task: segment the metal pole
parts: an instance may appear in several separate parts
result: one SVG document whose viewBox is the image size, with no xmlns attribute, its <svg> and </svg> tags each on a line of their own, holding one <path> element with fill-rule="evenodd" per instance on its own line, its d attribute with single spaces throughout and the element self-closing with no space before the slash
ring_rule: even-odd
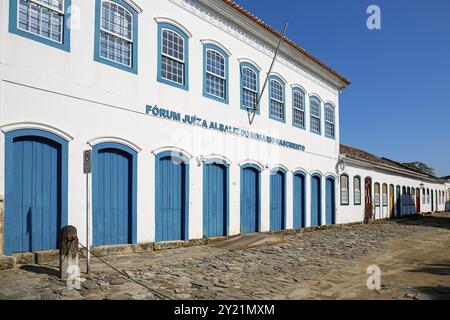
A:
<svg viewBox="0 0 450 320">
<path fill-rule="evenodd" d="M 283 31 L 282 36 L 280 39 L 274 55 L 273 59 L 266 77 L 264 84 L 257 100 L 256 107 L 251 114 L 253 115 L 253 118 L 250 118 L 250 124 L 252 124 L 261 101 L 262 97 L 267 85 L 269 76 L 271 73 L 273 68 L 280 49 L 283 41 L 285 39 L 285 35 L 288 27 L 288 20 L 285 24 Z M 250 110 L 249 112 L 249 117 L 250 115 Z"/>
<path fill-rule="evenodd" d="M 86 246 L 87 250 L 86 269 L 87 274 L 91 273 L 90 272 L 90 244 L 90 225 L 89 204 L 89 175 L 90 174 L 86 173 Z"/>
</svg>

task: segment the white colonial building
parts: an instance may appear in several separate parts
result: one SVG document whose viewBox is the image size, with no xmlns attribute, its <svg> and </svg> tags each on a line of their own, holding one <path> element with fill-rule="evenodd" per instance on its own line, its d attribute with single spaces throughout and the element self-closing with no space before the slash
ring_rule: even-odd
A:
<svg viewBox="0 0 450 320">
<path fill-rule="evenodd" d="M 413 194 L 428 192 L 419 212 L 444 210 L 445 201 L 434 204 L 445 189 L 442 181 L 392 166 L 365 161 L 344 152 L 340 157 L 339 122 L 339 93 L 349 84 L 347 80 L 289 40 L 284 39 L 272 71 L 268 74 L 281 35 L 231 1 L 225 0 L 0 0 L 0 168 L 0 193 L 4 198 L 0 254 L 57 249 L 58 229 L 67 224 L 76 226 L 83 244 L 88 229 L 93 246 L 160 242 L 207 238 L 360 221 L 364 219 L 364 179 L 370 177 L 374 192 L 371 196 L 376 218 L 416 213 Z M 84 151 L 92 152 L 91 170 L 85 167 Z M 395 204 L 385 205 L 384 184 Z M 355 177 L 360 177 L 358 194 L 355 188 Z M 403 196 L 398 208 L 398 185 Z M 392 184 L 396 194 L 388 191 Z M 341 187 L 346 178 L 346 188 Z"/>
</svg>

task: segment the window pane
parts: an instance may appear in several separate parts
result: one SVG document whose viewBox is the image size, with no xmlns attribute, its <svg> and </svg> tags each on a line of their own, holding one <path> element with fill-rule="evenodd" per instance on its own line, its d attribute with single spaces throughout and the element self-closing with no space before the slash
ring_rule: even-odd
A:
<svg viewBox="0 0 450 320">
<path fill-rule="evenodd" d="M 270 112 L 272 117 L 275 117 L 280 119 L 284 119 L 284 105 L 283 86 L 280 82 L 275 80 L 271 80 L 270 85 Z"/>
<path fill-rule="evenodd" d="M 162 48 L 161 71 L 161 78 L 169 80 L 180 84 L 184 84 L 184 75 L 185 71 L 184 56 L 184 39 L 180 35 L 173 31 L 167 29 L 163 29 L 162 34 Z"/>
<path fill-rule="evenodd" d="M 28 0 L 19 0 L 18 7 L 18 28 L 25 31 L 35 34 L 44 38 L 62 43 L 62 28 L 64 19 L 64 15 L 54 10 L 58 10 L 63 11 L 63 5 L 62 0 L 36 0 L 32 1 Z M 44 5 L 49 7 L 42 6 Z"/>
<path fill-rule="evenodd" d="M 321 123 L 320 114 L 321 116 L 320 107 L 320 102 L 315 99 L 312 99 L 310 105 L 311 103 L 311 131 L 318 133 L 322 132 L 321 131 Z"/>
<path fill-rule="evenodd" d="M 297 91 L 294 91 L 293 96 L 293 118 L 294 124 L 298 125 L 299 126 L 304 127 L 304 98 L 303 94 Z"/>
</svg>

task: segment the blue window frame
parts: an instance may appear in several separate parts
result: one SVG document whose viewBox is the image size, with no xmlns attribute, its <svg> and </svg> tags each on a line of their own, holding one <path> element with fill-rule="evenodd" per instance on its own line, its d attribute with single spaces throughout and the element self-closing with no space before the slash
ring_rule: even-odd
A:
<svg viewBox="0 0 450 320">
<path fill-rule="evenodd" d="M 285 103 L 285 84 L 283 80 L 276 76 L 272 75 L 269 78 L 269 117 L 274 120 L 285 123 L 286 122 Z"/>
<path fill-rule="evenodd" d="M 260 85 L 260 81 L 259 70 L 253 65 L 247 62 L 242 62 L 240 65 L 240 72 L 241 78 L 240 82 L 241 90 L 241 109 L 248 111 L 255 111 L 256 109 L 258 116 L 260 113 L 260 109 L 257 104 L 259 96 Z"/>
<path fill-rule="evenodd" d="M 185 90 L 189 90 L 189 68 L 188 66 L 189 38 L 184 32 L 174 25 L 167 23 L 158 23 L 158 75 L 157 80 L 162 83 L 170 85 Z"/>
<path fill-rule="evenodd" d="M 325 105 L 325 136 L 329 138 L 334 139 L 335 137 L 335 110 L 334 106 L 328 103 L 326 104 Z"/>
<path fill-rule="evenodd" d="M 318 97 L 314 96 L 313 95 L 310 99 L 310 128 L 311 132 L 321 135 L 321 101 Z"/>
<path fill-rule="evenodd" d="M 298 128 L 305 129 L 305 94 L 303 90 L 297 87 L 294 87 L 292 93 L 292 108 L 293 126 Z"/>
<path fill-rule="evenodd" d="M 71 0 L 10 0 L 9 5 L 10 11 L 9 28 L 9 32 L 65 51 L 70 52 L 70 29 L 67 24 L 70 18 L 70 12 Z"/>
<path fill-rule="evenodd" d="M 208 43 L 209 44 L 204 44 L 204 55 L 203 59 L 204 67 L 204 72 L 203 95 L 214 100 L 228 104 L 229 100 L 228 82 L 229 68 L 229 57 L 227 53 L 216 45 Z"/>
<path fill-rule="evenodd" d="M 138 70 L 138 12 L 124 1 L 118 0 L 96 0 L 95 38 L 94 51 L 94 60 L 101 63 L 126 71 L 137 74 Z"/>
</svg>

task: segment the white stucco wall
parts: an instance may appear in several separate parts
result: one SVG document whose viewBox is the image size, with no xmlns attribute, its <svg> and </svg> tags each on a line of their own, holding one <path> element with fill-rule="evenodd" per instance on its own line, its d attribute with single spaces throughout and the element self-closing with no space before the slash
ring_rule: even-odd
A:
<svg viewBox="0 0 450 320">
<path fill-rule="evenodd" d="M 337 219 L 338 223 L 346 223 L 363 221 L 364 217 L 365 203 L 365 179 L 369 176 L 372 180 L 372 203 L 374 206 L 374 189 L 376 183 L 380 183 L 380 197 L 381 207 L 374 207 L 376 219 L 389 218 L 390 185 L 394 185 L 394 212 L 397 217 L 397 186 L 409 188 L 420 189 L 423 183 L 421 191 L 420 213 L 427 213 L 432 212 L 431 195 L 430 196 L 430 203 L 426 200 L 423 204 L 422 189 L 438 192 L 442 192 L 446 190 L 443 184 L 435 183 L 429 181 L 403 175 L 390 171 L 359 165 L 352 163 L 346 163 L 345 170 L 339 174 L 345 174 L 349 176 L 349 205 L 341 205 L 340 200 L 340 183 L 338 187 L 338 206 Z M 357 176 L 361 177 L 362 198 L 361 205 L 355 205 L 354 200 L 354 191 L 353 178 Z M 416 214 L 416 199 L 414 199 L 414 206 L 403 206 L 402 212 L 402 216 Z M 388 189 L 388 206 L 384 208 L 382 204 L 382 185 L 387 183 Z M 434 212 L 445 210 L 445 203 L 440 202 L 435 200 Z"/>
<path fill-rule="evenodd" d="M 308 94 L 316 94 L 324 101 L 330 101 L 336 106 L 336 123 L 339 123 L 339 99 L 337 90 L 332 90 L 320 80 L 294 70 L 280 59 L 272 70 L 286 78 L 286 124 L 270 120 L 268 114 L 268 95 L 266 90 L 261 102 L 261 113 L 250 128 L 247 113 L 240 109 L 240 88 L 239 59 L 250 59 L 262 68 L 261 87 L 271 62 L 272 56 L 237 38 L 219 24 L 214 25 L 167 0 L 135 1 L 143 10 L 139 17 L 139 74 L 135 75 L 94 61 L 94 1 L 72 1 L 81 9 L 79 27 L 71 32 L 71 53 L 59 50 L 8 32 L 8 0 L 1 0 L 0 51 L 0 124 L 4 132 L 20 128 L 38 128 L 73 137 L 69 144 L 69 195 L 68 199 L 69 223 L 78 228 L 80 239 L 85 239 L 85 177 L 82 170 L 82 151 L 92 148 L 87 142 L 98 139 L 129 142 L 139 147 L 138 164 L 137 242 L 150 242 L 155 240 L 155 187 L 154 183 L 155 151 L 161 148 L 176 147 L 193 156 L 190 167 L 190 239 L 202 238 L 202 201 L 203 171 L 195 159 L 217 154 L 230 160 L 230 234 L 239 234 L 240 164 L 254 160 L 266 168 L 262 180 L 262 230 L 269 231 L 269 169 L 281 164 L 289 170 L 287 178 L 287 227 L 292 228 L 292 172 L 301 169 L 307 173 L 318 171 L 324 176 L 322 186 L 325 191 L 325 175 L 333 174 L 339 151 L 339 126 L 336 125 L 336 140 L 309 133 L 309 103 L 307 95 L 306 115 L 307 131 L 292 127 L 292 114 L 291 85 L 300 84 Z M 190 91 L 185 91 L 157 82 L 157 24 L 154 17 L 167 17 L 178 22 L 193 35 L 189 42 Z M 161 107 L 246 129 L 294 142 L 306 146 L 306 153 L 152 117 L 145 114 L 147 104 Z M 203 46 L 201 40 L 214 39 L 231 52 L 229 64 L 229 105 L 202 97 Z M 0 194 L 4 194 L 4 170 L 0 170 Z M 4 150 L 4 134 L 0 134 L 0 149 Z M 4 167 L 4 153 L 1 154 L 0 167 Z M 309 198 L 306 207 L 309 215 Z M 306 184 L 309 190 L 310 176 Z M 323 127 L 323 108 L 322 104 L 322 131 Z"/>
</svg>

